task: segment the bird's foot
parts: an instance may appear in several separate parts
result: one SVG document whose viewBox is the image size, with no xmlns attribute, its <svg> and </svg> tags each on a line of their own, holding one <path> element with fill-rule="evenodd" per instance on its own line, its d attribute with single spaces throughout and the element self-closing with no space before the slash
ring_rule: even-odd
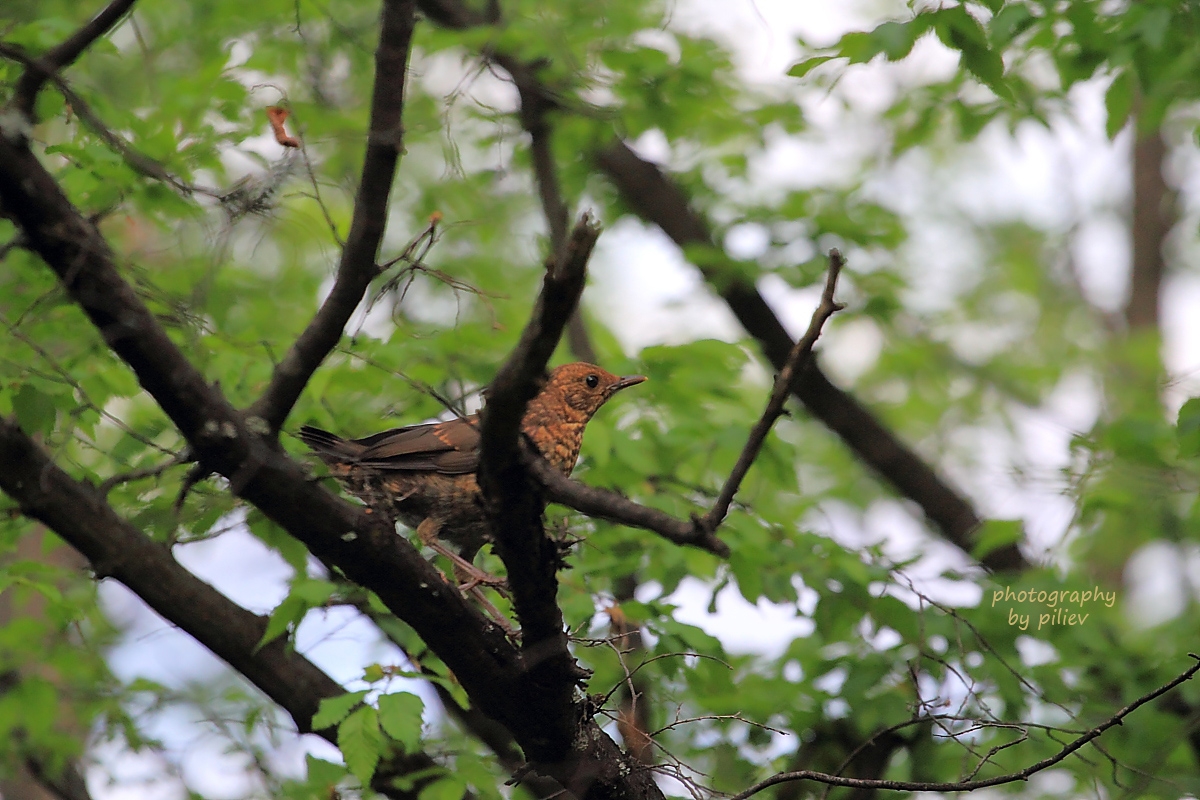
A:
<svg viewBox="0 0 1200 800">
<path fill-rule="evenodd" d="M 508 584 L 506 579 L 487 573 L 475 567 L 468 571 L 456 565 L 455 573 L 458 580 L 462 581 L 459 586 L 459 590 L 465 593 L 481 586 L 494 589 L 503 596 L 508 597 Z"/>
</svg>

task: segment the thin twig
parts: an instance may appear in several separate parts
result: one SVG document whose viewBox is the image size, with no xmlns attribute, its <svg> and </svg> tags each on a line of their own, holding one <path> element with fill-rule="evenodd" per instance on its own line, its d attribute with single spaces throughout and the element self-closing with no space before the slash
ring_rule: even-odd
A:
<svg viewBox="0 0 1200 800">
<path fill-rule="evenodd" d="M 30 348 L 50 366 L 63 382 L 70 386 L 78 395 L 82 405 L 93 410 L 102 417 L 108 420 L 128 435 L 146 446 L 172 457 L 178 457 L 175 452 L 162 446 L 140 433 L 123 420 L 107 411 L 104 407 L 92 400 L 82 385 L 45 349 L 0 313 L 0 323 L 6 327 L 9 333 Z"/>
<path fill-rule="evenodd" d="M 839 274 L 845 262 L 837 249 L 829 252 L 829 269 L 819 305 L 814 311 L 807 331 L 794 345 L 785 364 L 776 377 L 773 391 L 765 410 L 751 432 L 745 446 L 711 510 L 702 519 L 703 526 L 712 533 L 724 519 L 743 479 L 756 459 L 774 423 L 784 412 L 784 406 L 805 363 L 811 356 L 812 349 L 827 319 L 845 306 L 833 300 Z"/>
<path fill-rule="evenodd" d="M 138 174 L 167 183 L 184 195 L 201 194 L 216 198 L 222 194 L 214 189 L 188 184 L 172 174 L 159 162 L 141 152 L 111 130 L 91 108 L 89 104 L 71 88 L 70 84 L 58 74 L 54 72 L 48 78 L 70 106 L 74 114 L 103 142 L 122 157 L 123 161 Z M 28 66 L 34 63 L 34 59 L 18 47 L 0 41 L 0 55 Z"/>
<path fill-rule="evenodd" d="M 97 492 L 104 497 L 116 486 L 122 484 L 150 477 L 156 477 L 161 475 L 171 468 L 188 462 L 187 452 L 176 455 L 168 461 L 152 466 L 137 469 L 111 476 L 98 485 Z"/>
<path fill-rule="evenodd" d="M 757 783 L 733 796 L 728 800 L 744 800 L 770 787 L 784 783 L 806 780 L 845 787 L 915 792 L 967 792 L 982 788 L 1027 780 L 1031 776 L 1059 763 L 1116 725 L 1135 710 L 1189 680 L 1200 670 L 1200 655 L 1188 653 L 1197 662 L 1168 683 L 1140 697 L 1114 714 L 1105 721 L 1062 747 L 1059 752 L 1017 771 L 987 779 L 952 782 L 931 782 L 858 779 L 832 775 L 808 770 L 780 773 Z"/>
</svg>

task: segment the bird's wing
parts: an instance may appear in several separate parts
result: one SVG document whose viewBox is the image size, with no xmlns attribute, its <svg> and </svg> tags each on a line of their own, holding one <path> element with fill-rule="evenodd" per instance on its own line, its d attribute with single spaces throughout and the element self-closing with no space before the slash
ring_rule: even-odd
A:
<svg viewBox="0 0 1200 800">
<path fill-rule="evenodd" d="M 436 423 L 417 425 L 386 431 L 352 442 L 364 448 L 353 460 L 357 465 L 380 470 L 416 471 L 433 471 L 444 474 L 461 474 L 474 472 L 478 466 L 480 441 L 477 416 L 473 416 Z"/>
</svg>

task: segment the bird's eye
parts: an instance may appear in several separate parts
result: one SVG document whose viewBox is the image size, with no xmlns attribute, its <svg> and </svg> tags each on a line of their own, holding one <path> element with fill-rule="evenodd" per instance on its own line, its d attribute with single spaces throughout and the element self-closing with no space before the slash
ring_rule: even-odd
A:
<svg viewBox="0 0 1200 800">
<path fill-rule="evenodd" d="M 594 374 L 590 374 L 586 376 L 585 381 L 586 385 L 590 388 L 596 388 L 599 382 L 598 376 Z"/>
</svg>

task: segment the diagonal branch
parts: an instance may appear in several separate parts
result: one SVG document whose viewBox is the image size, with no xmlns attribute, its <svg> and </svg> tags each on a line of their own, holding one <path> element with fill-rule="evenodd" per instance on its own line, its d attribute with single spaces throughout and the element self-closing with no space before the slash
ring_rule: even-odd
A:
<svg viewBox="0 0 1200 800">
<path fill-rule="evenodd" d="M 33 120 L 36 97 L 47 80 L 61 69 L 70 65 L 90 46 L 98 39 L 108 33 L 128 12 L 136 0 L 112 0 L 103 10 L 64 41 L 27 65 L 16 85 L 12 103 L 26 117 Z"/>
<path fill-rule="evenodd" d="M 114 511 L 98 490 L 65 474 L 12 420 L 0 418 L 0 488 L 17 502 L 23 514 L 44 523 L 89 560 L 97 577 L 112 577 L 127 586 L 162 617 L 182 629 L 239 672 L 288 713 L 301 733 L 314 732 L 336 745 L 336 729 L 313 731 L 311 721 L 321 700 L 346 693 L 342 686 L 297 652 L 281 637 L 259 647 L 268 620 L 243 608 L 178 564 L 167 548 L 152 541 Z M 396 791 L 383 779 L 430 768 L 435 762 L 425 753 L 397 756 L 381 767 L 376 789 L 392 797 L 416 797 L 417 788 L 409 794 Z"/>
<path fill-rule="evenodd" d="M 792 348 L 787 360 L 777 376 L 771 396 L 762 415 L 752 430 L 745 446 L 712 508 L 702 521 L 702 526 L 712 532 L 723 521 L 744 477 L 757 457 L 773 425 L 784 412 L 784 406 L 789 396 L 797 391 L 803 367 L 812 360 L 812 349 L 827 319 L 845 306 L 833 300 L 839 274 L 844 264 L 841 254 L 835 248 L 829 255 L 830 264 L 826 282 L 818 307 L 814 310 L 808 329 Z"/>
<path fill-rule="evenodd" d="M 333 287 L 321 308 L 275 368 L 268 388 L 249 410 L 250 415 L 263 418 L 269 431 L 278 432 L 314 371 L 337 344 L 345 325 L 361 301 L 368 286 L 378 273 L 376 258 L 385 230 L 389 197 L 403 143 L 402 115 L 406 75 L 415 21 L 415 0 L 385 0 L 382 11 L 380 40 L 375 55 L 376 70 L 367 147 L 349 234 L 342 252 Z"/>
<path fill-rule="evenodd" d="M 526 448 L 526 464 L 535 477 L 543 484 L 548 499 L 574 509 L 590 516 L 651 531 L 676 544 L 696 547 L 726 559 L 730 554 L 729 546 L 695 521 L 685 522 L 657 509 L 637 503 L 617 493 L 581 483 L 566 476 L 554 468 L 531 448 Z"/>
<path fill-rule="evenodd" d="M 861 458 L 905 496 L 918 503 L 927 516 L 953 544 L 970 553 L 973 535 L 981 521 L 970 504 L 856 399 L 833 385 L 812 358 L 807 360 L 795 394 L 808 410 L 841 438 Z M 707 223 L 691 208 L 683 191 L 654 165 L 638 157 L 625 143 L 618 141 L 594 154 L 599 167 L 618 188 L 625 202 L 642 218 L 657 225 L 679 246 L 713 243 Z M 744 281 L 720 281 L 720 294 L 748 333 L 759 342 L 769 362 L 781 370 L 793 346 L 792 339 L 756 287 Z M 984 558 L 984 565 L 997 570 L 1020 569 L 1028 565 L 1015 545 L 994 550 Z"/>
<path fill-rule="evenodd" d="M 1138 698 L 1095 727 L 1062 746 L 1058 752 L 1020 770 L 991 778 L 953 782 L 930 782 L 863 779 L 839 776 L 808 770 L 780 773 L 762 781 L 733 796 L 730 800 L 745 800 L 767 788 L 784 783 L 807 780 L 828 785 L 874 790 L 915 792 L 959 793 L 1026 780 L 1033 775 L 1059 763 L 1113 727 L 1121 724 L 1124 719 L 1140 707 L 1190 680 L 1200 669 L 1200 656 L 1188 653 L 1197 662 L 1168 683 Z"/>
<path fill-rule="evenodd" d="M 60 75 L 56 73 L 48 76 L 49 82 L 53 84 L 78 118 L 111 149 L 118 154 L 131 169 L 141 175 L 167 183 L 183 194 L 201 193 L 217 198 L 221 194 L 213 189 L 190 185 L 169 172 L 164 165 L 141 152 L 110 129 L 85 100 L 73 90 L 70 84 Z M 28 70 L 38 62 L 21 48 L 0 41 L 0 56 L 25 64 Z"/>
</svg>

